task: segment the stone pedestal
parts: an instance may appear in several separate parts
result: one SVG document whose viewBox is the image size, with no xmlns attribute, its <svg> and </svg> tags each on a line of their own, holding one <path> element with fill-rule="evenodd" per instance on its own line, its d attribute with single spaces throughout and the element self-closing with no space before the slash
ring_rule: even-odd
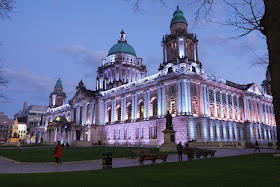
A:
<svg viewBox="0 0 280 187">
<path fill-rule="evenodd" d="M 160 149 L 159 152 L 177 152 L 177 146 L 175 142 L 175 135 L 176 131 L 172 130 L 165 130 L 163 131 L 164 135 L 164 143 L 162 144 Z"/>
</svg>

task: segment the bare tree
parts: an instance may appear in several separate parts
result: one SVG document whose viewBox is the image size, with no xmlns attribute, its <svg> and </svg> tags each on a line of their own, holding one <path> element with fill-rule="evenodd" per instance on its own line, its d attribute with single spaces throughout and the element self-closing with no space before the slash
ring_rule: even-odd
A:
<svg viewBox="0 0 280 187">
<path fill-rule="evenodd" d="M 9 13 L 13 11 L 14 0 L 0 0 L 0 18 L 2 19 L 6 19 L 6 18 L 10 19 L 9 14 Z M 0 87 L 3 86 L 7 86 L 8 81 L 9 83 L 8 79 L 6 79 L 3 75 L 2 67 L 0 67 Z M 7 97 L 1 93 L 0 94 L 0 98 L 8 99 L 7 98 Z M 0 61 L 1 63 L 1 58 Z"/>
<path fill-rule="evenodd" d="M 280 2 L 279 0 L 222 0 L 228 9 L 228 19 L 219 23 L 227 26 L 233 27 L 239 34 L 231 38 L 239 38 L 247 35 L 253 31 L 258 31 L 263 35 L 266 40 L 269 58 L 269 70 L 271 74 L 271 85 L 275 117 L 277 129 L 277 141 L 280 142 L 280 60 L 280 50 L 279 46 L 280 38 L 280 18 L 279 14 Z M 214 3 L 219 3 L 222 1 L 212 0 L 196 0 L 195 3 L 199 3 L 200 5 L 199 9 L 196 12 L 196 22 L 202 17 L 206 18 L 211 21 L 211 14 Z M 280 149 L 280 146 L 277 147 Z"/>
<path fill-rule="evenodd" d="M 14 6 L 14 0 L 0 0 L 0 18 L 3 19 L 10 18 L 9 15 L 9 13 L 13 11 L 14 7 L 13 4 Z"/>
<path fill-rule="evenodd" d="M 280 144 L 280 60 L 280 49 L 279 45 L 280 41 L 280 18 L 279 14 L 280 6 L 280 0 L 199 0 L 187 1 L 185 2 L 192 2 L 189 4 L 197 4 L 198 7 L 195 13 L 195 23 L 200 22 L 202 17 L 209 22 L 215 22 L 212 19 L 213 7 L 215 3 L 224 4 L 224 6 L 227 10 L 227 20 L 218 21 L 217 23 L 227 26 L 232 27 L 234 30 L 235 36 L 231 37 L 236 39 L 247 35 L 253 31 L 258 31 L 263 37 L 266 40 L 269 58 L 269 69 L 271 76 L 271 85 L 275 117 L 277 129 L 277 140 Z M 142 0 L 136 0 L 138 8 Z M 279 144 L 278 149 L 280 149 L 280 145 Z"/>
</svg>

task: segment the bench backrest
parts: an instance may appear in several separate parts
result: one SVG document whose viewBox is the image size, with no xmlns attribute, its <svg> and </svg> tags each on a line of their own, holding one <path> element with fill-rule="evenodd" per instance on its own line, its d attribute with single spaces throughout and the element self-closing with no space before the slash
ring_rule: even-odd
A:
<svg viewBox="0 0 280 187">
<path fill-rule="evenodd" d="M 136 156 L 143 154 L 146 154 L 151 153 L 150 149 L 140 149 L 136 150 L 132 150 L 132 153 Z"/>
</svg>

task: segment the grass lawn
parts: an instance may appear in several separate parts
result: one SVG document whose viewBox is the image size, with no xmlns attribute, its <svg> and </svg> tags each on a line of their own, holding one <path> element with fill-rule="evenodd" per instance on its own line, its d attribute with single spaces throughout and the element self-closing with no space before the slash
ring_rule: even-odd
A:
<svg viewBox="0 0 280 187">
<path fill-rule="evenodd" d="M 135 149 L 151 149 L 151 151 L 155 153 L 159 151 L 159 149 L 157 148 L 151 148 L 129 147 L 67 147 L 69 148 L 66 147 L 62 148 L 62 154 L 61 161 L 65 162 L 70 161 L 90 160 L 101 159 L 102 157 L 102 153 L 106 151 L 111 151 L 113 155 L 113 158 L 119 158 L 130 157 L 131 155 L 131 151 Z M 55 149 L 55 147 L 47 147 L 45 148 L 38 148 L 34 149 L 30 148 L 22 149 L 0 149 L 0 156 L 2 156 L 15 160 L 23 162 L 54 162 L 54 158 L 53 157 Z"/>
<path fill-rule="evenodd" d="M 146 186 L 203 186 L 279 186 L 280 182 L 280 172 L 279 168 L 280 164 L 280 158 L 273 158 L 271 154 L 250 154 L 252 155 L 247 155 L 231 157 L 200 160 L 172 163 L 151 165 L 136 167 L 109 169 L 103 170 L 74 172 L 60 173 L 38 174 L 4 174 L 0 175 L 0 184 L 4 186 L 61 186 Z"/>
</svg>

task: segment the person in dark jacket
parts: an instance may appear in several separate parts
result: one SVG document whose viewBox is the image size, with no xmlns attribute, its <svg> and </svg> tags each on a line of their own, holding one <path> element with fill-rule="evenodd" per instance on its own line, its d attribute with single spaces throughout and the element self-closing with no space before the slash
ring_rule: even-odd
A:
<svg viewBox="0 0 280 187">
<path fill-rule="evenodd" d="M 259 144 L 257 140 L 255 143 L 255 148 L 254 152 L 256 152 L 258 149 L 260 153 L 260 151 Z"/>
<path fill-rule="evenodd" d="M 57 166 L 60 161 L 61 153 L 61 148 L 60 141 L 57 141 L 57 145 L 55 151 L 55 155 L 54 156 L 56 160 L 56 164 Z"/>
<path fill-rule="evenodd" d="M 177 146 L 178 157 L 178 161 L 182 161 L 182 157 L 183 147 L 180 141 L 179 144 Z"/>
</svg>

